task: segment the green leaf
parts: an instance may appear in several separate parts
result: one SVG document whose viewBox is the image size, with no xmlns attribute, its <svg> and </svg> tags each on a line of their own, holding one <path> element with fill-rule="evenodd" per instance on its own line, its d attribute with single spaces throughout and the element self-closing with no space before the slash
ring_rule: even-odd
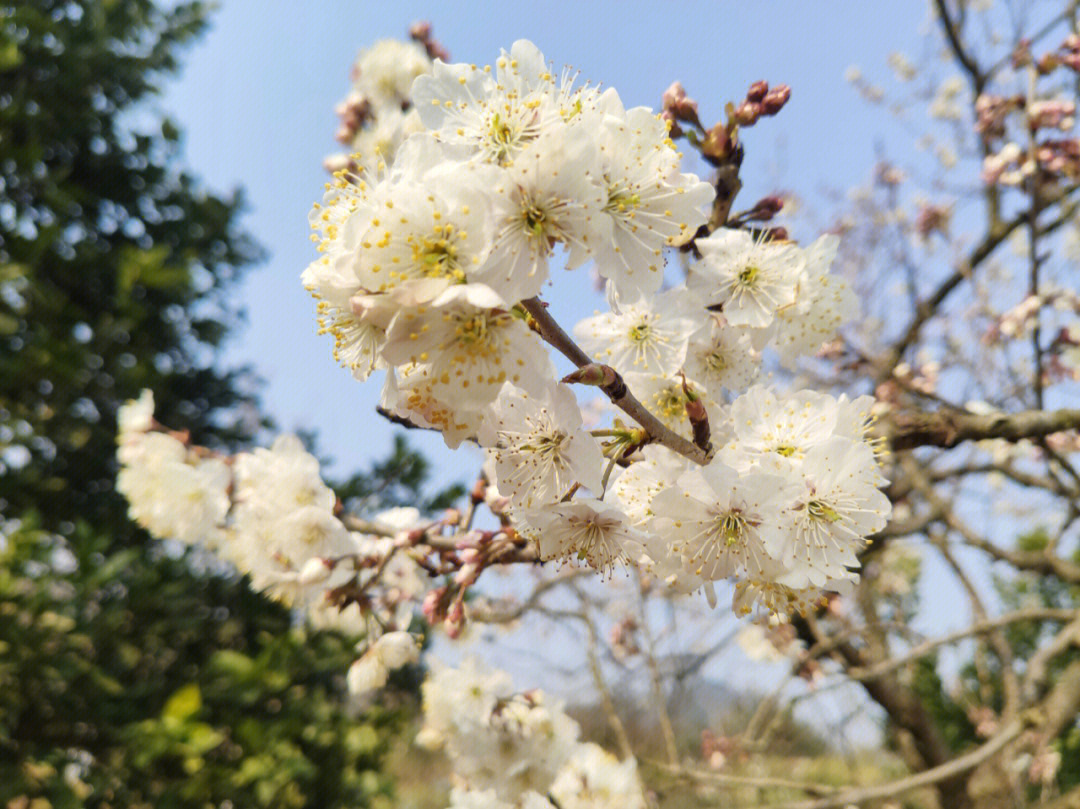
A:
<svg viewBox="0 0 1080 809">
<path fill-rule="evenodd" d="M 22 64 L 24 60 L 24 56 L 14 41 L 7 41 L 0 45 L 0 71 L 7 71 L 15 68 Z"/>
<path fill-rule="evenodd" d="M 165 704 L 162 714 L 163 720 L 180 723 L 197 713 L 202 708 L 202 701 L 199 686 L 195 683 L 191 683 L 182 687 L 172 694 Z"/>
</svg>

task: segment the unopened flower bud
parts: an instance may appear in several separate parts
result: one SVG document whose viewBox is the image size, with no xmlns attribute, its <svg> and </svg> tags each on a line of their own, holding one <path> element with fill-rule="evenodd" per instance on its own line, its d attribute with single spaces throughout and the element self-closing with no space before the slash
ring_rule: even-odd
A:
<svg viewBox="0 0 1080 809">
<path fill-rule="evenodd" d="M 671 120 L 689 122 L 699 126 L 697 101 L 688 97 L 680 82 L 673 82 L 663 94 L 662 99 L 662 110 L 669 115 Z"/>
<path fill-rule="evenodd" d="M 703 156 L 715 164 L 721 164 L 730 157 L 734 151 L 734 141 L 724 124 L 718 123 L 707 132 L 701 144 L 701 151 Z"/>
<path fill-rule="evenodd" d="M 394 670 L 418 661 L 420 652 L 416 637 L 406 631 L 393 631 L 382 635 L 369 650 L 368 654 L 374 654 L 387 669 Z"/>
<path fill-rule="evenodd" d="M 748 127 L 754 125 L 762 113 L 762 107 L 759 103 L 748 100 L 741 103 L 734 113 L 733 120 L 741 126 Z"/>
<path fill-rule="evenodd" d="M 747 219 L 755 221 L 766 221 L 770 220 L 783 209 L 784 202 L 780 197 L 774 195 L 763 198 L 756 203 L 746 217 Z"/>
<path fill-rule="evenodd" d="M 779 85 L 769 90 L 761 103 L 761 113 L 769 116 L 777 114 L 789 100 L 791 95 L 791 90 L 789 86 L 785 85 Z"/>
<path fill-rule="evenodd" d="M 423 42 L 430 38 L 432 31 L 432 24 L 428 21 L 418 21 L 411 24 L 409 28 L 409 35 L 412 39 Z"/>
<path fill-rule="evenodd" d="M 350 665 L 346 675 L 346 682 L 349 693 L 354 697 L 361 697 L 384 686 L 387 681 L 389 673 L 387 669 L 376 657 L 366 654 Z"/>
<path fill-rule="evenodd" d="M 711 449 L 710 432 L 710 426 L 707 411 L 699 395 L 689 385 L 684 377 L 682 381 L 682 387 L 686 400 L 684 407 L 687 417 L 691 424 L 693 441 L 699 447 L 707 452 Z"/>
<path fill-rule="evenodd" d="M 463 631 L 465 619 L 463 602 L 459 599 L 456 599 L 448 611 L 445 619 L 443 623 L 444 630 L 451 639 L 455 639 L 459 637 Z"/>
<path fill-rule="evenodd" d="M 746 96 L 747 100 L 753 102 L 761 102 L 765 97 L 769 90 L 768 82 L 760 80 L 753 83 L 748 90 Z"/>
<path fill-rule="evenodd" d="M 432 36 L 432 26 L 430 22 L 424 21 L 414 22 L 410 27 L 409 32 L 410 37 L 415 41 L 423 45 L 429 57 L 433 59 L 449 60 L 449 55 L 445 48 L 436 40 Z"/>
<path fill-rule="evenodd" d="M 453 582 L 460 587 L 467 587 L 476 582 L 480 572 L 480 568 L 478 564 L 472 563 L 466 563 L 454 575 Z"/>
<path fill-rule="evenodd" d="M 560 381 L 565 384 L 575 383 L 594 386 L 603 387 L 614 384 L 618 379 L 618 375 L 614 369 L 607 365 L 592 363 L 582 366 L 566 376 Z"/>
<path fill-rule="evenodd" d="M 444 586 L 433 589 L 424 596 L 422 604 L 422 613 L 429 624 L 433 625 L 440 622 L 445 618 L 446 612 L 448 589 Z"/>
</svg>

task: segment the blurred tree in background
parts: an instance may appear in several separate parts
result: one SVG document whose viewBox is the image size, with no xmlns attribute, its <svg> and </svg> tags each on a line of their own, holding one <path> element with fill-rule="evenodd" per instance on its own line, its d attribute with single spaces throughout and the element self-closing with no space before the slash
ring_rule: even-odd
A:
<svg viewBox="0 0 1080 809">
<path fill-rule="evenodd" d="M 116 408 L 144 388 L 154 389 L 161 415 L 213 444 L 250 436 L 252 425 L 240 405 L 253 406 L 253 381 L 246 371 L 223 371 L 213 365 L 214 352 L 240 317 L 229 296 L 243 269 L 259 257 L 258 247 L 239 227 L 241 197 L 212 195 L 178 165 L 179 131 L 171 121 L 153 116 L 145 103 L 159 91 L 161 80 L 178 69 L 177 50 L 204 30 L 206 9 L 202 3 L 180 3 L 167 10 L 146 0 L 68 2 L 38 1 L 0 8 L 0 177 L 4 201 L 0 206 L 0 444 L 4 449 L 0 494 L 9 515 L 40 509 L 43 528 L 68 532 L 77 520 L 131 534 L 123 503 L 112 492 Z"/>
<path fill-rule="evenodd" d="M 178 51 L 205 30 L 207 6 L 199 2 L 156 5 L 148 0 L 0 3 L 0 514 L 0 807 L 377 806 L 390 789 L 379 763 L 402 712 L 392 708 L 370 711 L 357 723 L 342 710 L 343 674 L 355 654 L 351 640 L 333 632 L 301 633 L 287 610 L 253 593 L 236 576 L 149 541 L 126 518 L 126 504 L 113 492 L 116 409 L 144 388 L 154 389 L 159 417 L 213 447 L 251 438 L 262 422 L 255 407 L 256 382 L 249 371 L 218 368 L 217 349 L 242 316 L 229 297 L 242 271 L 260 257 L 259 247 L 238 226 L 243 199 L 209 192 L 179 164 L 180 130 L 146 104 L 178 66 Z M 428 470 L 422 458 L 403 445 L 351 486 L 373 505 L 415 504 Z"/>
</svg>

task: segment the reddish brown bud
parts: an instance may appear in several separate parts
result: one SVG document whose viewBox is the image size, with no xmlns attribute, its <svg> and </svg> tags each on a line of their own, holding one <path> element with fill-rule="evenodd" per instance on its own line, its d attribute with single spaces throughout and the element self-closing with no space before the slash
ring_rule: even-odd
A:
<svg viewBox="0 0 1080 809">
<path fill-rule="evenodd" d="M 432 36 L 432 26 L 430 22 L 426 21 L 419 21 L 412 24 L 409 29 L 410 38 L 424 46 L 429 57 L 433 59 L 449 60 L 449 54 L 443 46 L 436 40 Z"/>
<path fill-rule="evenodd" d="M 783 209 L 783 200 L 779 197 L 774 195 L 765 197 L 758 201 L 745 218 L 748 220 L 759 221 L 766 221 L 770 220 Z"/>
<path fill-rule="evenodd" d="M 745 97 L 752 102 L 761 102 L 765 97 L 769 90 L 768 83 L 762 80 L 752 83 Z"/>
<path fill-rule="evenodd" d="M 748 127 L 754 125 L 762 113 L 762 105 L 748 100 L 741 103 L 732 116 L 734 121 L 741 126 Z"/>
<path fill-rule="evenodd" d="M 479 478 L 475 483 L 470 494 L 470 498 L 473 504 L 483 503 L 486 497 L 488 482 L 482 478 Z"/>
<path fill-rule="evenodd" d="M 777 114 L 789 100 L 791 95 L 791 90 L 789 86 L 785 85 L 779 85 L 769 90 L 761 103 L 761 110 L 762 114 L 771 116 Z"/>
<path fill-rule="evenodd" d="M 784 227 L 776 227 L 769 230 L 769 238 L 773 241 L 789 241 L 789 231 Z"/>
<path fill-rule="evenodd" d="M 684 375 L 682 381 L 682 388 L 686 401 L 684 406 L 687 417 L 691 424 L 694 444 L 706 452 L 711 451 L 710 426 L 707 411 L 697 392 L 690 387 Z"/>
<path fill-rule="evenodd" d="M 443 624 L 444 630 L 451 639 L 455 639 L 459 637 L 464 629 L 465 619 L 463 601 L 459 598 L 455 598 L 447 612 Z"/>
</svg>

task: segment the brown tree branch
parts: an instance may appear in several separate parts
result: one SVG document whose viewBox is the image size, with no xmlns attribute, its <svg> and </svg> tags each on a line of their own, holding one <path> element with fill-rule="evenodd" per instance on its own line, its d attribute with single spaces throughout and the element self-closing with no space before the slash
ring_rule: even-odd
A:
<svg viewBox="0 0 1080 809">
<path fill-rule="evenodd" d="M 1014 413 L 977 414 L 951 410 L 942 410 L 931 412 L 903 412 L 892 415 L 889 424 L 884 428 L 892 450 L 899 451 L 924 446 L 950 448 L 969 440 L 1002 439 L 1012 442 L 1028 439 L 1036 439 L 1058 432 L 1080 429 L 1080 409 L 1062 409 L 1054 411 L 1031 410 Z"/>
<path fill-rule="evenodd" d="M 611 401 L 639 424 L 648 434 L 650 439 L 699 464 L 706 464 L 710 456 L 705 451 L 666 426 L 641 404 L 627 388 L 620 375 L 616 374 L 615 381 L 600 388 Z M 544 303 L 535 297 L 522 301 L 521 305 L 535 321 L 541 337 L 555 348 L 578 367 L 591 364 L 592 360 L 573 340 L 549 314 Z"/>
</svg>

